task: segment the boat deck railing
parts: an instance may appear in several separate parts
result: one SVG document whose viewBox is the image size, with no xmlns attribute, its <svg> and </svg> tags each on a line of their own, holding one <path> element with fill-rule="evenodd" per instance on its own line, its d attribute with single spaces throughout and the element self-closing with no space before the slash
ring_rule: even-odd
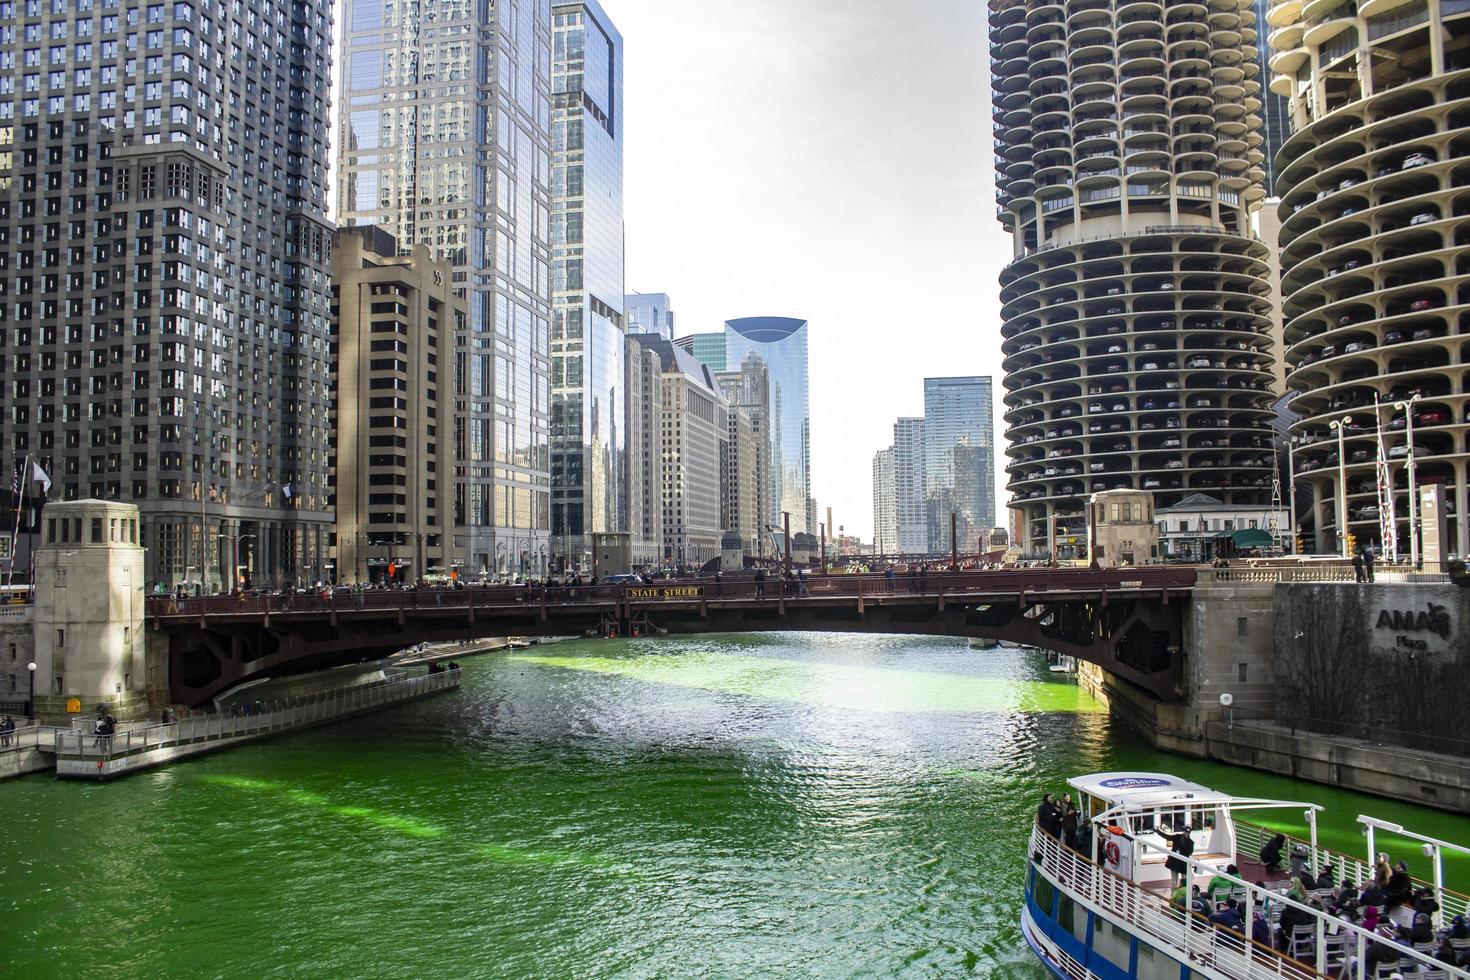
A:
<svg viewBox="0 0 1470 980">
<path fill-rule="evenodd" d="M 457 668 L 425 674 L 393 673 L 380 682 L 358 685 L 300 698 L 248 714 L 212 713 L 107 735 L 75 730 L 56 730 L 54 741 L 59 775 L 111 775 L 149 764 L 149 757 L 163 750 L 248 736 L 260 736 L 305 727 L 458 686 L 461 672 Z"/>
<path fill-rule="evenodd" d="M 1320 949 L 1327 973 L 1230 929 L 1214 925 L 1208 919 L 1174 905 L 1161 896 L 1093 862 L 1033 824 L 1030 852 L 1034 864 L 1063 894 L 1094 907 L 1152 943 L 1159 944 L 1187 962 L 1229 980 L 1314 980 L 1326 976 L 1369 980 L 1365 953 L 1374 942 L 1400 945 L 1248 882 L 1238 882 L 1245 895 L 1243 918 L 1247 931 L 1251 928 L 1254 910 L 1294 905 L 1312 915 L 1311 935 L 1299 937 L 1304 951 L 1315 957 Z M 1470 972 L 1443 964 L 1412 948 L 1400 946 L 1403 961 L 1428 969 L 1413 976 L 1470 977 Z M 1191 880 L 1207 869 L 1190 860 Z M 1345 962 L 1353 962 L 1356 968 L 1339 973 Z"/>
<path fill-rule="evenodd" d="M 1373 878 L 1374 872 L 1372 865 L 1357 857 L 1286 834 L 1287 846 L 1282 855 L 1283 861 L 1287 860 L 1291 849 L 1299 845 L 1307 850 L 1312 868 L 1319 874 L 1326 864 L 1332 864 L 1334 880 L 1341 882 L 1344 878 L 1360 888 Z M 1263 826 L 1235 819 L 1237 854 L 1253 857 L 1259 854 L 1262 847 L 1278 832 Z M 1448 922 L 1454 915 L 1470 915 L 1470 896 L 1455 891 L 1418 878 L 1412 878 L 1415 888 L 1424 887 L 1434 890 L 1441 908 L 1441 919 Z"/>
</svg>

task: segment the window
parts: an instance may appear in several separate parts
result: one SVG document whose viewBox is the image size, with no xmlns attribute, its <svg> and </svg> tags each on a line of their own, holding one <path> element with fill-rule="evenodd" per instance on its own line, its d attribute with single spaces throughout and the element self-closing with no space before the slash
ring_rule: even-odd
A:
<svg viewBox="0 0 1470 980">
<path fill-rule="evenodd" d="M 65 642 L 65 628 L 57 628 L 56 633 L 56 645 L 58 649 L 64 648 Z"/>
<path fill-rule="evenodd" d="M 1237 637 L 1242 638 L 1246 637 L 1248 634 L 1248 618 L 1244 617 L 1237 617 Z"/>
<path fill-rule="evenodd" d="M 91 543 L 104 543 L 103 524 L 102 518 L 91 518 Z"/>
</svg>

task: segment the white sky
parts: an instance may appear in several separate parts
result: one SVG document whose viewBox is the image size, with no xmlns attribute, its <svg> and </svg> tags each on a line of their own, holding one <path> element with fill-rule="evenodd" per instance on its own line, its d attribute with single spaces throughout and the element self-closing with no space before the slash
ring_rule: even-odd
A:
<svg viewBox="0 0 1470 980">
<path fill-rule="evenodd" d="M 996 389 L 996 443 L 1002 440 L 997 272 L 1009 257 L 1009 240 L 995 223 L 984 4 L 973 0 L 602 0 L 624 37 L 626 283 L 629 291 L 670 293 L 679 334 L 718 329 L 727 318 L 760 314 L 809 319 L 814 496 L 848 532 L 871 538 L 871 455 L 890 444 L 894 417 L 922 414 L 922 379 L 927 375 L 992 375 Z M 997 487 L 997 522 L 1004 524 L 1004 491 Z"/>
</svg>

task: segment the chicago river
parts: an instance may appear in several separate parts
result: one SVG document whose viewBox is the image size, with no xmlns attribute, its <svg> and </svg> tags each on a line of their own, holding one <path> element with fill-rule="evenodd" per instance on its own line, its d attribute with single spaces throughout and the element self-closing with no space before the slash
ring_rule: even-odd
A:
<svg viewBox="0 0 1470 980">
<path fill-rule="evenodd" d="M 1068 776 L 1110 769 L 1165 770 L 1230 792 L 1323 802 L 1322 843 L 1360 854 L 1355 816 L 1366 812 L 1444 839 L 1470 840 L 1470 819 L 1152 751 L 1112 721 L 1099 703 L 1047 667 L 1045 656 L 1013 649 L 970 650 L 962 639 L 781 634 L 645 640 L 574 641 L 465 660 L 461 692 L 101 785 L 27 776 L 0 789 L 10 847 L 0 853 L 0 975 L 424 976 L 1043 976 L 1018 929 L 1025 841 L 1041 793 L 1063 791 Z M 1448 862 L 1450 883 L 1464 890 L 1470 866 Z"/>
</svg>

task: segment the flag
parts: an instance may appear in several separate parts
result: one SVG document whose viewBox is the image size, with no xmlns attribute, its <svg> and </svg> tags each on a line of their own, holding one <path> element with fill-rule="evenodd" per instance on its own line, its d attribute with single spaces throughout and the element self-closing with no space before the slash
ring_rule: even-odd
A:
<svg viewBox="0 0 1470 980">
<path fill-rule="evenodd" d="M 17 464 L 14 468 L 11 484 L 11 496 L 12 500 L 19 500 L 22 477 L 22 472 L 24 468 L 23 464 Z"/>
<path fill-rule="evenodd" d="M 30 479 L 41 483 L 43 487 L 43 495 L 48 494 L 53 482 L 40 465 L 38 461 L 32 462 L 32 468 Z"/>
<path fill-rule="evenodd" d="M 282 488 L 284 497 L 289 500 L 292 495 L 292 488 L 290 483 L 285 483 Z"/>
</svg>

